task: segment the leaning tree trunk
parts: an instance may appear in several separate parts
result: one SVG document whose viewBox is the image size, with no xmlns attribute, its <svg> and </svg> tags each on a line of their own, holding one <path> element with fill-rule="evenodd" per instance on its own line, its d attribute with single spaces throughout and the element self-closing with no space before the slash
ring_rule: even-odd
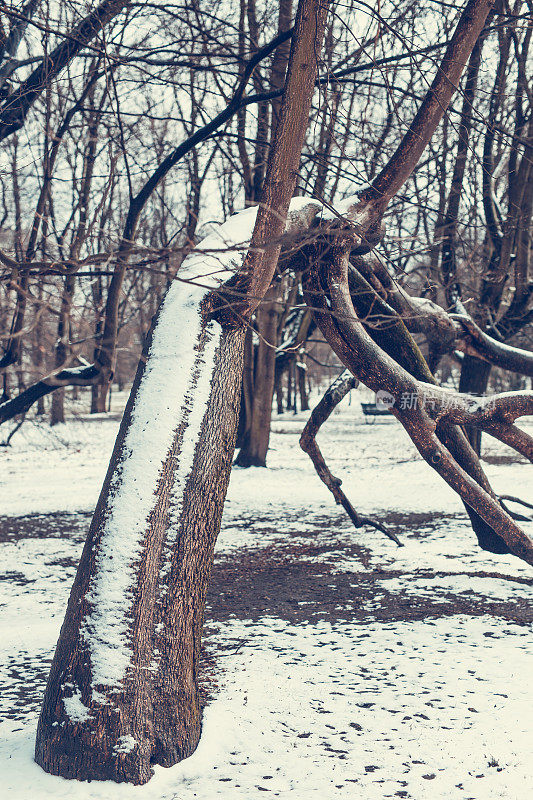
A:
<svg viewBox="0 0 533 800">
<path fill-rule="evenodd" d="M 272 282 L 285 228 L 291 234 L 308 227 L 320 204 L 297 197 L 289 212 L 315 84 L 316 56 L 322 45 L 327 5 L 319 0 L 300 0 L 294 31 L 278 129 L 270 154 L 261 205 L 237 215 L 219 228 L 182 265 L 179 282 L 172 284 L 162 305 L 135 380 L 75 580 L 50 673 L 37 733 L 36 761 L 50 773 L 81 779 L 110 779 L 140 784 L 149 780 L 152 764 L 170 765 L 194 752 L 201 730 L 197 677 L 201 630 L 207 584 L 233 456 L 242 373 L 246 323 Z M 232 305 L 224 294 L 225 283 L 231 279 Z"/>
<path fill-rule="evenodd" d="M 203 324 L 192 339 L 184 332 L 166 347 L 161 339 L 168 335 L 172 304 L 167 300 L 153 334 L 160 339 L 152 348 L 147 363 L 141 362 L 76 578 L 49 679 L 38 729 L 36 759 L 48 772 L 74 778 L 109 779 L 142 783 L 150 779 L 152 763 L 169 765 L 192 754 L 199 740 L 201 724 L 197 680 L 203 608 L 213 550 L 218 532 L 233 450 L 242 367 L 244 330 L 223 333 L 217 323 Z"/>
<path fill-rule="evenodd" d="M 242 370 L 244 327 L 224 332 L 217 322 L 207 322 L 200 310 L 206 291 L 175 282 L 167 294 L 141 360 L 75 580 L 50 674 L 37 732 L 36 760 L 46 771 L 69 778 L 145 782 L 150 778 L 153 763 L 169 765 L 193 753 L 201 731 L 197 682 L 200 636 L 206 587 L 232 459 Z M 220 274 L 220 263 L 213 271 Z"/>
</svg>

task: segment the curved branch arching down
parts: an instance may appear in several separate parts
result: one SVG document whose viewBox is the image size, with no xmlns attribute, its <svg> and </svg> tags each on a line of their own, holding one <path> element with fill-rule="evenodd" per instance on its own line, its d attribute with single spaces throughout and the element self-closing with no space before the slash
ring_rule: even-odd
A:
<svg viewBox="0 0 533 800">
<path fill-rule="evenodd" d="M 321 427 L 327 420 L 335 408 L 353 388 L 357 386 L 359 382 L 349 370 L 344 370 L 331 385 L 313 410 L 300 438 L 300 446 L 310 457 L 319 477 L 332 493 L 337 504 L 342 505 L 356 528 L 360 528 L 366 525 L 376 528 L 382 532 L 399 546 L 403 546 L 395 534 L 388 529 L 385 525 L 367 516 L 359 514 L 354 508 L 341 488 L 342 481 L 331 473 L 316 441 L 316 437 Z"/>
<path fill-rule="evenodd" d="M 413 322 L 428 336 L 435 336 L 443 330 L 441 343 L 454 339 L 456 331 L 453 323 L 443 309 L 428 301 L 411 298 L 391 281 L 386 271 L 376 276 L 373 265 L 379 274 L 380 262 L 351 255 L 349 285 L 356 312 L 374 342 L 417 380 L 436 385 L 436 381 L 410 331 Z M 493 497 L 493 491 L 477 456 L 461 427 L 448 423 L 443 423 L 438 426 L 436 433 L 441 442 L 446 446 L 460 466 L 486 491 Z M 492 553 L 504 554 L 509 552 L 507 545 L 483 519 L 469 506 L 464 505 L 481 548 Z M 413 316 L 411 300 L 416 300 L 424 312 Z M 379 292 L 380 287 L 387 287 L 382 293 L 391 299 L 394 309 L 384 301 Z M 366 279 L 360 274 L 359 270 L 364 272 Z"/>
<path fill-rule="evenodd" d="M 533 543 L 501 506 L 496 498 L 478 484 L 455 460 L 448 449 L 437 437 L 437 425 L 444 423 L 472 424 L 496 436 L 533 459 L 533 439 L 513 425 L 518 417 L 533 413 L 533 392 L 511 393 L 489 398 L 485 402 L 418 381 L 376 345 L 357 318 L 350 295 L 348 279 L 350 243 L 344 243 L 328 247 L 327 259 L 312 264 L 307 277 L 306 294 L 320 327 L 329 344 L 353 374 L 374 391 L 386 390 L 398 401 L 404 396 L 414 399 L 404 407 L 399 401 L 392 409 L 424 459 L 504 541 L 510 552 L 533 565 Z"/>
</svg>

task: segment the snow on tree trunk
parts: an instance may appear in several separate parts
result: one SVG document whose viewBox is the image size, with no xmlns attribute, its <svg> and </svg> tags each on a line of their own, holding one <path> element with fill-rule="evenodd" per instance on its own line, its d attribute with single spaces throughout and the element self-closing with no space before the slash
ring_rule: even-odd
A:
<svg viewBox="0 0 533 800">
<path fill-rule="evenodd" d="M 207 322 L 203 311 L 207 296 L 240 268 L 255 224 L 257 206 L 235 215 L 208 237 L 184 262 L 159 311 L 136 376 L 77 573 L 51 670 L 37 732 L 36 761 L 48 772 L 78 779 L 108 779 L 142 784 L 151 777 L 151 763 L 170 765 L 192 753 L 198 742 L 201 726 L 197 679 L 203 611 L 212 556 L 219 528 L 234 449 L 243 362 L 245 326 L 224 331 L 216 321 Z M 305 229 L 321 204 L 298 197 L 292 203 L 288 218 L 288 229 Z"/>
</svg>

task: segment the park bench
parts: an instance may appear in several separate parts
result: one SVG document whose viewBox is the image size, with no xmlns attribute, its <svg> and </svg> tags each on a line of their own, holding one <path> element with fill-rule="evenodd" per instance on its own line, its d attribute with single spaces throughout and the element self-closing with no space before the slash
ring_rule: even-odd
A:
<svg viewBox="0 0 533 800">
<path fill-rule="evenodd" d="M 372 424 L 375 422 L 375 418 L 381 416 L 388 416 L 391 414 L 390 409 L 382 407 L 378 407 L 375 403 L 369 402 L 371 403 L 361 403 L 362 410 L 365 420 L 365 424 Z"/>
</svg>

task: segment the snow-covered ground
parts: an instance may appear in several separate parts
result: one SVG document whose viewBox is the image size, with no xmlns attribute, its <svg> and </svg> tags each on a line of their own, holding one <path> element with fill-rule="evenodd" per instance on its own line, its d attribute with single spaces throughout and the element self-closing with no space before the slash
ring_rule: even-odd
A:
<svg viewBox="0 0 533 800">
<path fill-rule="evenodd" d="M 159 768 L 149 785 L 137 788 L 106 783 L 75 784 L 46 775 L 31 760 L 39 702 L 90 513 L 95 504 L 118 426 L 117 419 L 84 417 L 54 429 L 27 422 L 2 454 L 0 531 L 2 603 L 0 610 L 0 645 L 3 651 L 0 702 L 0 748 L 2 788 L 10 798 L 138 798 L 142 800 L 253 798 L 263 792 L 288 798 L 434 798 L 527 800 L 533 795 L 530 752 L 533 730 L 533 706 L 530 689 L 533 648 L 531 633 L 533 571 L 519 560 L 479 551 L 459 500 L 420 459 L 399 425 L 392 418 L 365 426 L 356 392 L 328 422 L 320 438 L 324 454 L 356 508 L 389 522 L 405 544 L 401 549 L 374 529 L 353 530 L 297 445 L 305 414 L 276 417 L 268 469 L 233 470 L 208 607 L 206 645 L 217 682 L 206 710 L 201 744 L 193 756 L 170 770 Z M 499 444 L 487 441 L 487 471 L 496 491 L 532 499 L 530 468 Z"/>
</svg>

